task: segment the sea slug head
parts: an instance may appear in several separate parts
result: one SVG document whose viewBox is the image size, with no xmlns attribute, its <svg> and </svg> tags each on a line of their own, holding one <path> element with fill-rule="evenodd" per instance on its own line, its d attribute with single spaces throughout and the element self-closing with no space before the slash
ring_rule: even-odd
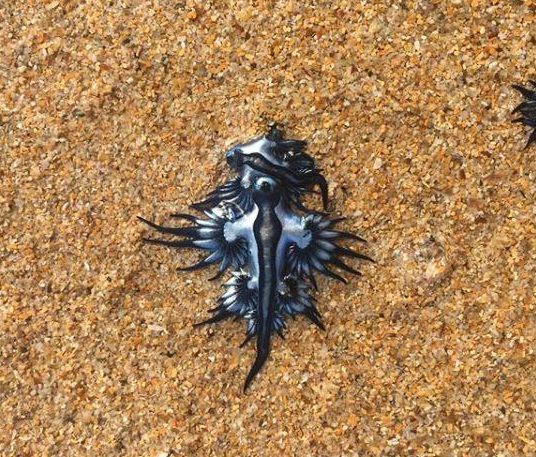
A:
<svg viewBox="0 0 536 457">
<path fill-rule="evenodd" d="M 299 201 L 300 196 L 304 193 L 311 191 L 314 186 L 320 187 L 324 209 L 327 209 L 328 196 L 327 183 L 320 170 L 315 165 L 314 159 L 305 152 L 307 141 L 291 139 L 283 139 L 283 132 L 273 125 L 266 134 L 252 139 L 244 143 L 237 144 L 227 151 L 225 155 L 227 162 L 231 168 L 239 173 L 242 188 L 250 189 L 258 175 L 267 175 L 276 178 L 281 182 L 286 194 L 291 196 L 297 203 L 298 208 L 303 209 Z"/>
<path fill-rule="evenodd" d="M 292 160 L 298 155 L 302 155 L 306 146 L 306 142 L 301 140 L 284 140 L 282 131 L 273 125 L 265 135 L 255 137 L 244 143 L 236 144 L 225 153 L 226 161 L 232 169 L 239 171 L 243 164 L 245 156 L 255 155 L 259 155 L 272 164 L 281 167 L 290 168 Z"/>
</svg>

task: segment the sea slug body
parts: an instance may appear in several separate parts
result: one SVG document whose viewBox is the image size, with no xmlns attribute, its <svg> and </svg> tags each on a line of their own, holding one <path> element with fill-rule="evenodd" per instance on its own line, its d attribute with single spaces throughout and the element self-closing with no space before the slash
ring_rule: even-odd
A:
<svg viewBox="0 0 536 457">
<path fill-rule="evenodd" d="M 165 227 L 140 218 L 157 231 L 181 238 L 171 240 L 145 239 L 146 242 L 176 248 L 193 248 L 207 251 L 208 255 L 197 263 L 181 270 L 191 271 L 218 264 L 216 275 L 210 279 L 219 278 L 227 269 L 231 269 L 230 277 L 224 284 L 225 290 L 210 318 L 196 325 L 210 324 L 229 318 L 244 318 L 247 324 L 245 344 L 256 337 L 256 357 L 243 385 L 246 390 L 267 359 L 270 351 L 271 338 L 274 332 L 282 337 L 287 318 L 302 314 L 320 328 L 324 329 L 312 292 L 318 288 L 314 274 L 319 273 L 346 283 L 346 281 L 333 267 L 359 276 L 360 272 L 343 262 L 341 258 L 345 257 L 371 261 L 368 256 L 336 243 L 342 240 L 366 241 L 356 235 L 337 230 L 335 226 L 344 218 L 329 219 L 324 213 L 307 209 L 302 202 L 302 197 L 318 186 L 325 211 L 328 203 L 328 185 L 312 157 L 305 152 L 306 141 L 283 139 L 282 131 L 273 125 L 267 134 L 231 148 L 225 155 L 228 164 L 238 175 L 208 194 L 203 201 L 193 204 L 192 208 L 204 214 L 204 218 L 180 213 L 171 216 L 191 222 L 189 227 Z"/>
<path fill-rule="evenodd" d="M 513 85 L 513 87 L 523 95 L 524 99 L 514 110 L 513 113 L 519 113 L 520 117 L 516 118 L 513 122 L 518 122 L 533 129 L 529 137 L 526 147 L 529 147 L 532 143 L 536 142 L 536 81 L 531 79 L 530 83 L 535 89 L 531 90 L 519 85 Z"/>
</svg>

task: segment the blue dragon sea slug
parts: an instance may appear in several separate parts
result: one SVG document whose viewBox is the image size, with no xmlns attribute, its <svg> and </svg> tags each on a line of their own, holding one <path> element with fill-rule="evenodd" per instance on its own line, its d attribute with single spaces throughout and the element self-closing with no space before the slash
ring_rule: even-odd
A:
<svg viewBox="0 0 536 457">
<path fill-rule="evenodd" d="M 526 147 L 530 146 L 532 142 L 536 142 L 536 90 L 531 90 L 517 84 L 512 86 L 521 93 L 524 99 L 514 110 L 513 113 L 518 113 L 521 115 L 513 122 L 518 122 L 533 129 L 529 137 Z M 530 83 L 536 89 L 536 80 L 531 80 Z"/>
<path fill-rule="evenodd" d="M 336 269 L 359 275 L 360 272 L 343 262 L 342 257 L 371 260 L 368 256 L 337 244 L 343 240 L 366 241 L 360 237 L 334 228 L 343 218 L 330 219 L 324 213 L 307 209 L 302 202 L 302 196 L 318 187 L 325 212 L 328 202 L 328 189 L 326 181 L 310 156 L 305 151 L 306 141 L 284 139 L 281 131 L 273 125 L 267 134 L 235 146 L 226 153 L 226 161 L 238 175 L 209 193 L 203 201 L 193 204 L 192 208 L 202 213 L 206 217 L 197 217 L 187 214 L 175 214 L 171 216 L 187 220 L 190 226 L 172 227 L 161 226 L 141 218 L 141 220 L 159 232 L 175 236 L 180 239 L 143 239 L 149 243 L 176 248 L 193 248 L 206 251 L 207 255 L 197 263 L 181 270 L 191 271 L 217 264 L 217 274 L 210 279 L 219 278 L 227 269 L 231 269 L 229 278 L 224 284 L 225 290 L 210 318 L 196 325 L 210 324 L 229 318 L 244 318 L 247 324 L 246 337 L 241 347 L 256 337 L 256 357 L 245 380 L 244 391 L 269 357 L 271 337 L 275 332 L 282 337 L 287 318 L 303 315 L 320 328 L 324 329 L 312 292 L 318 288 L 313 274 L 319 273 L 346 283 Z"/>
</svg>

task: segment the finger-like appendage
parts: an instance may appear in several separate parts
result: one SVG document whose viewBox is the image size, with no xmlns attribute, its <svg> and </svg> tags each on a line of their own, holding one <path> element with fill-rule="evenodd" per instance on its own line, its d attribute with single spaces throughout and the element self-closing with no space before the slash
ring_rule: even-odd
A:
<svg viewBox="0 0 536 457">
<path fill-rule="evenodd" d="M 536 91 L 516 84 L 512 86 L 523 95 L 524 99 L 513 111 L 513 113 L 519 113 L 521 116 L 513 120 L 513 121 L 534 129 L 530 134 L 525 148 L 528 148 L 532 143 L 536 142 Z M 530 80 L 531 84 L 536 87 L 533 80 Z"/>
<path fill-rule="evenodd" d="M 369 256 L 335 244 L 340 239 L 351 239 L 362 242 L 366 241 L 359 236 L 333 229 L 333 225 L 343 219 L 330 220 L 313 214 L 303 218 L 301 229 L 293 225 L 291 235 L 295 241 L 290 245 L 286 261 L 286 271 L 299 277 L 314 280 L 313 270 L 339 281 L 346 283 L 346 279 L 328 268 L 328 263 L 340 269 L 356 275 L 361 273 L 343 262 L 338 257 L 345 256 L 362 260 L 373 261 Z"/>
<path fill-rule="evenodd" d="M 187 214 L 179 213 L 174 215 L 174 217 L 185 219 L 196 224 L 191 227 L 172 227 L 162 226 L 140 217 L 138 219 L 161 233 L 189 238 L 185 240 L 175 240 L 143 239 L 149 243 L 175 248 L 195 248 L 209 251 L 209 255 L 204 259 L 194 265 L 179 269 L 183 271 L 191 271 L 206 267 L 216 262 L 220 262 L 217 274 L 214 279 L 220 276 L 229 266 L 239 267 L 247 261 L 248 255 L 248 245 L 247 240 L 239 236 L 235 236 L 231 242 L 226 239 L 224 230 L 228 219 L 222 214 L 208 210 L 204 212 L 209 219 L 199 219 Z"/>
<path fill-rule="evenodd" d="M 224 310 L 220 310 L 220 311 L 210 318 L 204 321 L 197 323 L 193 324 L 194 327 L 198 327 L 218 322 L 230 317 L 234 315 Z"/>
</svg>

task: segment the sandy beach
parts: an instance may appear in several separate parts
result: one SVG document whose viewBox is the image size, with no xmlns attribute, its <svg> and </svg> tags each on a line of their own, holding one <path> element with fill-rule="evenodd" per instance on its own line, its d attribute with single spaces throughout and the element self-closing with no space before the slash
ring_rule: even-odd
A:
<svg viewBox="0 0 536 457">
<path fill-rule="evenodd" d="M 536 202 L 536 146 L 525 149 L 529 130 L 513 122 L 512 110 L 522 98 L 511 86 L 536 78 L 536 3 L 532 1 L 225 1 L 157 0 L 5 1 L 0 6 L 0 410 L 0 455 L 8 457 L 53 456 L 471 456 L 536 457 Z M 332 216 L 348 216 L 342 227 L 369 240 L 363 250 L 377 263 L 351 263 L 364 273 L 346 286 L 321 277 L 316 296 L 326 329 L 323 333 L 303 317 L 289 322 L 286 340 L 274 339 L 270 360 L 245 395 L 242 384 L 254 357 L 254 345 L 240 349 L 245 323 L 230 321 L 197 330 L 192 324 L 207 318 L 221 292 L 220 281 L 208 282 L 215 270 L 185 273 L 176 268 L 194 263 L 200 254 L 144 245 L 140 238 L 150 233 L 135 216 L 172 225 L 171 213 L 192 211 L 187 207 L 232 176 L 223 154 L 231 146 L 265 131 L 269 122 L 281 122 L 288 137 L 303 139 L 328 180 Z"/>
</svg>

